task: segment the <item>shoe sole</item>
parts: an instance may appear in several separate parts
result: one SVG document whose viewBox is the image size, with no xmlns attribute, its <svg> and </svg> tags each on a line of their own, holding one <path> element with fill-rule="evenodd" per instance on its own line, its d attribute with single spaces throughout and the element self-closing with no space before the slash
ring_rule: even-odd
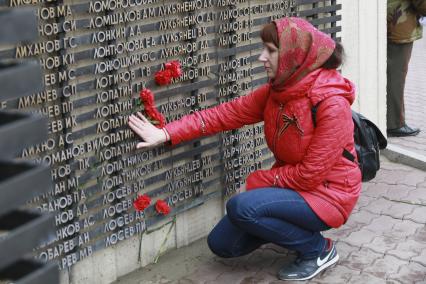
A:
<svg viewBox="0 0 426 284">
<path fill-rule="evenodd" d="M 420 129 L 419 131 L 407 134 L 397 134 L 387 133 L 388 137 L 405 137 L 416 136 L 420 133 Z"/>
<path fill-rule="evenodd" d="M 295 281 L 303 281 L 311 279 L 325 269 L 331 266 L 336 263 L 339 259 L 339 255 L 337 253 L 336 256 L 325 264 L 317 269 L 313 274 L 307 277 L 303 278 L 279 278 L 280 280 Z"/>
</svg>

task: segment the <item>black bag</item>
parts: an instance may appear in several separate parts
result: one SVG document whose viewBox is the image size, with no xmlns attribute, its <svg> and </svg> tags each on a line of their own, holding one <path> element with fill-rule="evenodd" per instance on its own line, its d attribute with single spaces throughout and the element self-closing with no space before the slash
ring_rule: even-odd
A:
<svg viewBox="0 0 426 284">
<path fill-rule="evenodd" d="M 372 122 L 359 113 L 352 111 L 352 117 L 354 124 L 354 141 L 358 160 L 358 164 L 361 170 L 363 182 L 369 181 L 375 177 L 377 172 L 380 168 L 380 150 L 385 149 L 387 145 L 387 141 L 377 126 Z M 342 155 L 350 161 L 355 162 L 355 158 L 348 150 L 344 149 Z M 312 115 L 314 126 L 316 126 L 316 115 L 318 104 L 312 107 Z"/>
</svg>

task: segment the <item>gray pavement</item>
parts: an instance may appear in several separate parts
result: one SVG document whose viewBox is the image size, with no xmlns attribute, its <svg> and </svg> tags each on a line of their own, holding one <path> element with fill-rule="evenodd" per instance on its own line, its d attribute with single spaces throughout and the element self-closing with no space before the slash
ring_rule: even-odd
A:
<svg viewBox="0 0 426 284">
<path fill-rule="evenodd" d="M 362 194 L 358 203 L 348 222 L 339 229 L 329 231 L 325 235 L 337 241 L 337 249 L 341 259 L 337 264 L 322 273 L 308 283 L 426 283 L 426 172 L 404 165 L 391 162 L 383 157 L 382 168 L 374 180 L 364 184 Z M 284 283 L 275 277 L 279 267 L 293 260 L 295 255 L 277 246 L 267 245 L 247 256 L 234 259 L 222 259 L 213 255 L 208 248 L 204 238 L 187 247 L 173 251 L 160 257 L 159 262 L 132 273 L 118 280 L 117 283 L 177 283 L 181 284 L 202 283 L 208 284 L 219 283 L 238 283 L 242 284 L 257 283 Z"/>
</svg>

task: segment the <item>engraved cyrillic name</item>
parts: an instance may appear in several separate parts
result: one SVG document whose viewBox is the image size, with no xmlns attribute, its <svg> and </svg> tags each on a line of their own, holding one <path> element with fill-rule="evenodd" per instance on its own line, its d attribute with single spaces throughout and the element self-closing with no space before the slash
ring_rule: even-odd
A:
<svg viewBox="0 0 426 284">
<path fill-rule="evenodd" d="M 59 210 L 63 210 L 69 207 L 73 204 L 78 204 L 81 200 L 85 200 L 86 198 L 84 191 L 80 190 L 82 191 L 75 191 L 64 196 L 62 196 L 56 199 L 46 203 L 41 204 L 38 208 L 42 211 L 46 211 L 51 212 Z"/>
<path fill-rule="evenodd" d="M 223 7 L 231 5 L 236 5 L 241 4 L 246 2 L 246 0 L 218 0 L 217 2 L 217 6 L 219 7 Z"/>
<path fill-rule="evenodd" d="M 49 3 L 56 2 L 56 0 L 10 0 L 9 5 L 11 7 L 31 5 L 38 5 L 44 3 Z"/>
<path fill-rule="evenodd" d="M 20 58 L 34 56 L 40 55 L 46 53 L 52 53 L 57 51 L 61 49 L 61 44 L 60 40 L 50 40 L 50 41 L 28 44 L 29 45 L 18 46 L 16 49 L 15 57 Z"/>
<path fill-rule="evenodd" d="M 113 233 L 107 237 L 106 236 L 105 243 L 105 247 L 109 247 L 109 246 L 117 244 L 118 242 L 129 238 L 137 234 L 139 234 L 143 233 L 146 229 L 145 219 L 144 221 L 140 221 L 133 225 L 124 228 L 118 231 Z"/>
<path fill-rule="evenodd" d="M 124 130 L 119 130 L 115 132 L 104 135 L 105 136 L 98 137 L 93 140 L 89 141 L 84 144 L 84 146 L 87 152 L 98 151 L 105 147 L 113 146 L 113 144 L 123 142 L 128 139 L 134 137 L 133 131 L 129 129 L 122 129 Z"/>
<path fill-rule="evenodd" d="M 52 247 L 46 249 L 42 251 L 38 254 L 38 258 L 44 261 L 50 261 L 66 254 L 73 252 L 76 247 L 81 246 L 89 242 L 90 240 L 90 236 L 88 232 L 85 232 L 78 236 L 78 237 L 67 240 L 64 241 L 59 243 Z"/>
<path fill-rule="evenodd" d="M 120 115 L 116 117 L 111 119 L 105 120 L 101 122 L 97 123 L 96 129 L 96 133 L 108 132 L 109 131 L 127 125 L 128 119 L 129 116 L 120 116 Z"/>
<path fill-rule="evenodd" d="M 297 0 L 283 0 L 285 1 L 281 1 L 273 3 L 269 3 L 268 7 L 268 11 L 289 10 L 288 9 L 295 7 L 297 4 Z"/>
<path fill-rule="evenodd" d="M 131 152 L 135 147 L 137 142 L 128 142 L 124 143 L 114 146 L 109 147 L 100 151 L 99 156 L 99 158 L 101 162 L 110 160 L 111 159 L 124 154 Z"/>
<path fill-rule="evenodd" d="M 62 32 L 67 32 L 76 31 L 77 29 L 77 22 L 74 20 L 65 20 L 61 23 L 46 23 L 40 24 L 38 29 L 41 36 L 49 36 L 56 35 Z"/>
<path fill-rule="evenodd" d="M 233 71 L 233 72 L 225 74 L 219 76 L 219 84 L 224 84 L 236 82 L 243 78 L 252 76 L 252 70 L 249 66 L 249 68 Z"/>
<path fill-rule="evenodd" d="M 175 3 L 167 5 L 164 5 L 159 7 L 158 16 L 161 17 L 179 13 L 185 13 L 203 9 L 208 8 L 214 6 L 212 0 L 195 0 L 193 1 L 188 1 L 181 3 Z"/>
<path fill-rule="evenodd" d="M 235 180 L 240 179 L 244 179 L 251 173 L 257 170 L 261 169 L 262 165 L 261 161 L 258 161 L 253 164 L 247 166 L 241 167 L 233 171 L 227 171 L 225 177 L 226 183 L 233 183 Z"/>
<path fill-rule="evenodd" d="M 138 7 L 149 4 L 157 3 L 159 1 L 157 0 L 153 0 L 149 1 L 145 0 L 106 0 L 102 1 L 94 1 L 90 2 L 89 7 L 89 13 L 98 13 L 106 11 L 113 11 L 119 9 L 124 9 Z M 150 17 L 155 17 L 155 9 L 153 8 L 149 8 L 148 11 L 153 11 L 152 13 L 148 13 L 152 16 Z"/>
<path fill-rule="evenodd" d="M 214 174 L 213 167 L 209 167 L 211 168 L 204 168 L 191 174 L 191 175 L 187 177 L 183 177 L 177 180 L 173 180 L 168 186 L 168 191 L 173 192 L 182 188 L 191 186 L 193 184 L 203 180 L 208 177 L 212 176 Z"/>
<path fill-rule="evenodd" d="M 169 122 L 180 119 L 181 118 L 186 115 L 194 113 L 194 112 L 204 110 L 209 108 L 212 106 L 203 106 L 199 107 L 196 107 L 192 108 L 189 110 L 182 111 L 177 113 L 176 112 L 172 113 L 169 113 L 165 115 L 166 121 Z"/>
<path fill-rule="evenodd" d="M 122 86 L 115 88 L 100 92 L 96 94 L 96 104 L 105 103 L 109 101 L 114 100 L 125 97 L 131 97 L 133 92 L 131 87 L 127 86 Z"/>
<path fill-rule="evenodd" d="M 58 150 L 57 152 L 50 153 L 42 157 L 41 160 L 44 163 L 50 165 L 54 165 L 68 160 L 73 159 L 85 154 L 85 150 L 84 145 L 74 145 L 74 146 L 62 150 Z"/>
<path fill-rule="evenodd" d="M 257 150 L 254 152 L 252 152 L 246 155 L 239 156 L 238 158 L 234 158 L 225 162 L 225 167 L 227 170 L 231 170 L 235 168 L 237 168 L 246 164 L 248 164 L 254 162 L 258 159 L 262 157 L 262 152 L 261 150 Z"/>
<path fill-rule="evenodd" d="M 52 102 L 58 99 L 58 95 L 55 89 L 51 89 L 53 90 L 46 90 L 40 93 L 33 94 L 29 96 L 26 96 L 19 98 L 18 103 L 18 108 L 25 108 L 42 104 L 49 102 Z"/>
<path fill-rule="evenodd" d="M 125 42 L 120 42 L 115 44 L 111 44 L 106 46 L 100 46 L 95 48 L 94 53 L 94 58 L 101 58 L 118 55 L 130 53 L 149 48 L 157 46 L 156 45 L 155 39 L 151 37 L 146 37 L 148 38 L 130 40 Z M 149 58 L 153 58 L 154 54 L 153 56 L 150 51 L 148 54 L 150 54 Z"/>
<path fill-rule="evenodd" d="M 49 106 L 43 107 L 35 111 L 35 112 L 40 113 L 50 118 L 53 118 L 60 115 L 69 113 L 69 112 L 73 111 L 74 107 L 72 102 L 71 101 L 67 101 L 60 104 L 51 105 Z"/>
<path fill-rule="evenodd" d="M 235 32 L 249 28 L 252 26 L 253 26 L 253 21 L 248 20 L 244 20 L 242 21 L 238 21 L 226 23 L 219 25 L 218 32 L 220 33 L 224 33 Z"/>
<path fill-rule="evenodd" d="M 134 70 L 129 70 L 131 71 L 126 71 L 119 73 L 106 75 L 102 77 L 96 79 L 95 87 L 98 89 L 107 87 L 111 85 L 114 85 L 122 83 L 128 83 L 136 78 L 136 75 Z"/>
<path fill-rule="evenodd" d="M 62 119 L 54 120 L 49 122 L 48 127 L 50 133 L 55 133 L 63 130 L 68 128 L 72 128 L 77 126 L 76 117 L 73 115 L 69 116 Z"/>
<path fill-rule="evenodd" d="M 51 70 L 57 68 L 62 65 L 65 66 L 75 64 L 75 55 L 73 54 L 63 54 L 65 55 L 57 56 L 52 56 L 45 58 L 41 58 L 40 61 L 41 64 L 44 69 Z"/>
<path fill-rule="evenodd" d="M 119 102 L 112 104 L 110 104 L 97 108 L 94 118 L 104 118 L 110 116 L 114 114 L 118 114 L 132 110 L 133 106 L 133 104 L 132 100 L 128 100 L 128 101 Z"/>
<path fill-rule="evenodd" d="M 167 202 L 169 205 L 173 205 L 174 206 L 178 203 L 183 202 L 186 200 L 199 195 L 203 193 L 204 188 L 203 190 L 202 184 L 198 185 L 193 185 L 192 188 L 185 188 L 179 191 L 175 192 L 174 192 L 168 197 Z"/>
<path fill-rule="evenodd" d="M 234 134 L 230 133 L 226 135 L 222 138 L 222 145 L 224 146 L 228 146 L 233 145 L 233 143 L 242 141 L 253 137 L 263 133 L 263 124 L 262 126 L 258 126 L 247 128 Z"/>
<path fill-rule="evenodd" d="M 188 27 L 194 25 L 198 25 L 203 22 L 205 18 L 203 14 L 198 14 L 194 15 L 186 16 L 182 18 L 177 18 L 169 20 L 164 20 L 160 22 L 160 25 L 159 29 L 162 30 L 167 30 L 179 28 L 183 28 Z"/>
<path fill-rule="evenodd" d="M 179 45 L 170 47 L 165 47 L 165 48 L 161 50 L 160 57 L 161 58 L 176 57 L 174 56 L 182 55 L 195 52 L 199 50 L 201 50 L 208 47 L 208 43 L 206 40 L 205 42 L 201 42 L 197 44 L 196 42 L 180 43 Z"/>
<path fill-rule="evenodd" d="M 159 108 L 161 113 L 163 113 L 167 114 L 173 111 L 179 110 L 179 109 L 192 106 L 203 102 L 207 100 L 206 94 L 199 94 L 196 96 L 191 96 L 186 98 L 182 98 L 178 100 L 174 101 L 171 101 L 166 104 L 160 106 Z"/>
<path fill-rule="evenodd" d="M 66 5 L 59 5 L 61 6 L 57 6 L 43 7 L 37 10 L 37 16 L 42 20 L 47 20 L 55 18 L 62 17 L 71 16 L 72 12 L 70 6 Z"/>
<path fill-rule="evenodd" d="M 132 54 L 126 57 L 117 58 L 101 62 L 96 64 L 95 70 L 95 74 L 100 74 L 113 71 L 118 71 L 122 69 L 148 62 L 156 61 L 156 55 L 152 52 L 148 53 Z"/>
<path fill-rule="evenodd" d="M 67 81 L 76 79 L 76 70 L 72 68 L 71 68 L 67 70 L 59 70 L 53 73 L 45 74 L 44 78 L 45 86 L 49 86 L 62 83 Z"/>
<path fill-rule="evenodd" d="M 236 82 L 232 84 L 227 84 L 226 86 L 222 87 L 219 88 L 219 94 L 218 92 L 219 97 L 222 97 L 227 96 L 233 94 L 237 94 L 243 91 L 244 91 L 248 90 L 252 88 L 251 83 L 251 81 L 247 81 L 249 82 Z"/>
<path fill-rule="evenodd" d="M 229 149 L 226 149 L 223 154 L 223 158 L 226 159 L 233 157 L 235 154 L 238 155 L 239 155 L 248 151 L 252 150 L 256 147 L 255 145 L 255 141 L 251 140 L 247 141 L 244 141 L 244 143 L 242 143 L 236 146 Z"/>
<path fill-rule="evenodd" d="M 150 17 L 149 10 L 145 9 L 140 10 L 126 10 L 118 12 L 112 14 L 108 14 L 91 18 L 88 27 L 92 29 L 101 28 L 108 26 L 112 26 L 131 23 L 139 21 L 146 19 Z"/>
<path fill-rule="evenodd" d="M 166 180 L 171 180 L 169 179 L 177 178 L 188 173 L 190 173 L 208 165 L 212 164 L 212 158 L 211 156 L 207 156 L 197 160 L 191 161 L 180 166 L 178 166 L 166 171 Z"/>
<path fill-rule="evenodd" d="M 142 165 L 136 160 L 126 160 L 127 164 L 130 165 L 138 165 L 138 167 L 127 171 L 122 173 L 125 182 L 139 179 L 144 176 L 151 173 L 159 170 L 163 168 L 163 162 L 161 161 L 156 161 L 149 164 Z"/>
<path fill-rule="evenodd" d="M 251 34 L 251 32 L 244 32 L 246 33 L 233 34 L 225 35 L 220 37 L 219 40 L 219 46 L 226 46 L 232 44 L 238 44 L 242 42 L 249 41 L 252 39 Z"/>
<path fill-rule="evenodd" d="M 197 28 L 189 29 L 183 32 L 172 33 L 166 34 L 161 35 L 160 45 L 161 44 L 167 44 L 181 41 L 190 40 L 196 39 L 196 38 L 207 35 L 207 28 L 205 27 L 199 27 Z"/>
</svg>

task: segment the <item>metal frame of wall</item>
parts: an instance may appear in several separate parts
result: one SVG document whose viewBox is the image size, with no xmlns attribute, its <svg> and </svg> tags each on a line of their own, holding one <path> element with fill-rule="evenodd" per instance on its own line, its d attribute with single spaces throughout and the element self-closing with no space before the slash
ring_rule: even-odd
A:
<svg viewBox="0 0 426 284">
<path fill-rule="evenodd" d="M 49 167 L 21 160 L 13 160 L 24 148 L 43 141 L 47 138 L 47 119 L 41 116 L 15 111 L 8 111 L 0 110 L 0 281 L 12 281 L 16 283 L 57 283 L 59 279 L 58 268 L 52 264 L 46 264 L 31 257 L 33 250 L 48 239 L 54 230 L 54 216 L 50 214 L 45 214 L 26 206 L 25 203 L 38 195 L 51 190 L 52 186 Z M 38 62 L 30 61 L 7 60 L 0 60 L 0 100 L 4 101 L 23 97 L 43 88 L 42 81 L 42 71 Z M 33 7 L 23 9 L 8 9 L 0 11 L 0 47 L 37 39 L 37 21 Z"/>
</svg>

